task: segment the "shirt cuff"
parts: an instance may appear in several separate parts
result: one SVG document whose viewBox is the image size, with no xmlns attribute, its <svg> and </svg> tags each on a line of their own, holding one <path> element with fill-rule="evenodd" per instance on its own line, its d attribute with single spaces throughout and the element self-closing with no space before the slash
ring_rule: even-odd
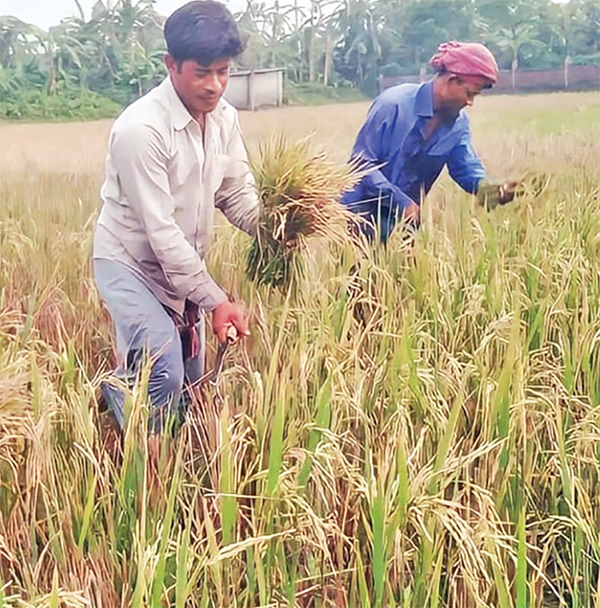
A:
<svg viewBox="0 0 600 608">
<path fill-rule="evenodd" d="M 224 302 L 228 301 L 228 296 L 211 277 L 206 277 L 206 279 L 186 297 L 201 309 L 206 312 L 210 312 L 212 311 Z"/>
<path fill-rule="evenodd" d="M 392 190 L 392 196 L 397 207 L 404 209 L 408 207 L 412 204 L 416 202 L 411 199 L 408 195 L 398 188 L 399 187 L 394 186 Z"/>
</svg>

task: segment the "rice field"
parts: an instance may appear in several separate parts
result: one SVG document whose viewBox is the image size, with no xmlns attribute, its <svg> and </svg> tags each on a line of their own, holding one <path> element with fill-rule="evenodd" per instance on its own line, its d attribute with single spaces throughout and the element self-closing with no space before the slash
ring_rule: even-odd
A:
<svg viewBox="0 0 600 608">
<path fill-rule="evenodd" d="M 398 234 L 387 248 L 360 253 L 349 246 L 317 242 L 299 289 L 286 292 L 246 280 L 244 270 L 250 239 L 220 222 L 209 258 L 213 275 L 231 294 L 249 304 L 252 336 L 229 352 L 220 381 L 207 387 L 177 438 L 164 437 L 158 472 L 149 470 L 143 421 L 147 413 L 143 385 L 131 392 L 123 457 L 117 459 L 102 442 L 96 403 L 96 388 L 113 363 L 112 333 L 91 279 L 89 258 L 109 122 L 77 124 L 0 124 L 0 608 L 234 607 L 245 608 L 590 608 L 600 606 L 600 99 L 592 93 L 483 97 L 471 111 L 475 144 L 491 174 L 503 178 L 543 173 L 552 177 L 539 197 L 528 191 L 518 202 L 486 213 L 445 177 L 436 185 L 423 207 L 424 225 L 410 249 Z M 270 110 L 240 116 L 250 152 L 273 133 L 285 132 L 291 140 L 308 135 L 337 162 L 345 161 L 368 104 Z M 209 365 L 217 346 L 211 337 Z"/>
</svg>

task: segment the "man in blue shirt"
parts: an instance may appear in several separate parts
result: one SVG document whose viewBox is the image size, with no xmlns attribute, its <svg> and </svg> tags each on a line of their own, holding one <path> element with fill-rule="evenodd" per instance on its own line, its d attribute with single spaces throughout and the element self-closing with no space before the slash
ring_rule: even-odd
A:
<svg viewBox="0 0 600 608">
<path fill-rule="evenodd" d="M 433 80 L 420 84 L 402 84 L 384 91 L 372 104 L 365 122 L 358 135 L 352 154 L 368 172 L 356 187 L 344 195 L 343 202 L 350 210 L 361 215 L 367 221 L 362 230 L 372 238 L 376 227 L 382 242 L 386 242 L 397 221 L 402 217 L 409 227 L 417 228 L 420 220 L 420 202 L 430 189 L 446 164 L 453 179 L 467 192 L 476 193 L 487 175 L 471 143 L 469 120 L 462 108 L 472 105 L 475 98 L 483 89 L 492 87 L 497 79 L 498 67 L 492 54 L 483 44 L 449 42 L 441 45 L 430 62 L 437 74 Z M 503 204 L 513 199 L 516 183 L 509 182 L 498 187 L 494 194 L 497 203 Z"/>
</svg>

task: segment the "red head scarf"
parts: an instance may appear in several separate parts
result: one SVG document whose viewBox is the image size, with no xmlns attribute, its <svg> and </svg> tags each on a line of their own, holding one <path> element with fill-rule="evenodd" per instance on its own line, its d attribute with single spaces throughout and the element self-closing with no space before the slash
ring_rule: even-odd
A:
<svg viewBox="0 0 600 608">
<path fill-rule="evenodd" d="M 466 76 L 480 76 L 495 84 L 498 76 L 498 65 L 491 51 L 481 43 L 467 43 L 451 41 L 441 44 L 438 48 L 437 52 L 430 60 L 430 64 L 437 73 L 448 72 L 454 74 Z"/>
</svg>

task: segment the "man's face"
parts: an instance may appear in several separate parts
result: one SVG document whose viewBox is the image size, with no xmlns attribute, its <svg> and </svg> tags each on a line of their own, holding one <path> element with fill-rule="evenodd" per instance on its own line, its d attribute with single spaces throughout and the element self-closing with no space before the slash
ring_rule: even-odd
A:
<svg viewBox="0 0 600 608">
<path fill-rule="evenodd" d="M 216 60 L 207 67 L 193 60 L 185 60 L 179 66 L 171 56 L 167 55 L 165 60 L 168 71 L 174 87 L 180 98 L 192 116 L 197 119 L 203 114 L 213 111 L 223 94 L 227 85 L 229 77 L 230 60 L 226 58 Z"/>
<path fill-rule="evenodd" d="M 443 105 L 445 113 L 452 118 L 456 118 L 461 109 L 472 106 L 476 97 L 478 96 L 488 83 L 486 79 L 482 77 L 472 76 L 458 76 L 453 75 L 448 79 Z"/>
</svg>

